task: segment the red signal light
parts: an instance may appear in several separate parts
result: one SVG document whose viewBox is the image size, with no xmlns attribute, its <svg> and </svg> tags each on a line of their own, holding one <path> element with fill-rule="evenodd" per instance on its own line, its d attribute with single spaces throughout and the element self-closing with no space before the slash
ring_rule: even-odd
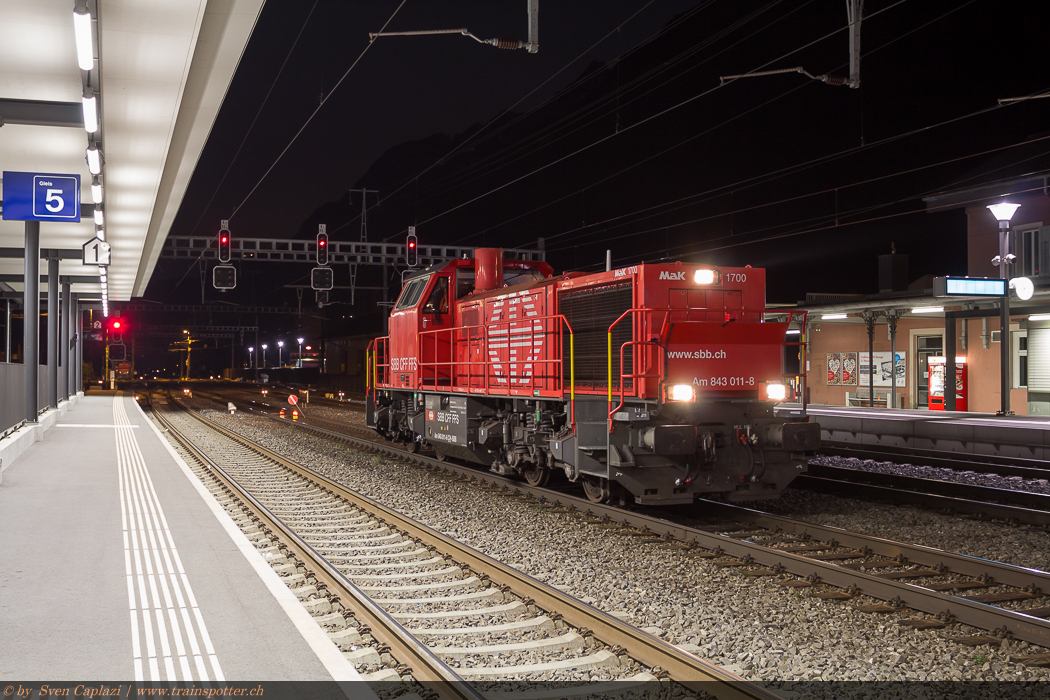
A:
<svg viewBox="0 0 1050 700">
<path fill-rule="evenodd" d="M 323 247 L 327 244 L 326 243 L 324 240 L 322 240 L 318 242 L 321 247 Z"/>
<path fill-rule="evenodd" d="M 409 248 L 415 248 L 416 246 L 416 245 L 415 241 L 410 241 L 409 244 Z"/>
<path fill-rule="evenodd" d="M 229 239 L 225 236 L 224 235 L 221 239 L 222 244 L 223 243 L 226 243 L 228 240 Z"/>
<path fill-rule="evenodd" d="M 122 324 L 118 321 L 115 321 L 113 324 L 113 328 L 116 329 L 120 329 L 121 325 Z"/>
</svg>

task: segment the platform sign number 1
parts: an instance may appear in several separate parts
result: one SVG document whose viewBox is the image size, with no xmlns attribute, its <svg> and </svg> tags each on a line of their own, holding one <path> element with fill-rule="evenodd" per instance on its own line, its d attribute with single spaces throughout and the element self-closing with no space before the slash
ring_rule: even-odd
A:
<svg viewBox="0 0 1050 700">
<path fill-rule="evenodd" d="M 97 238 L 93 238 L 82 246 L 82 263 L 86 265 L 110 266 L 111 262 L 111 248 L 108 243 Z"/>
</svg>

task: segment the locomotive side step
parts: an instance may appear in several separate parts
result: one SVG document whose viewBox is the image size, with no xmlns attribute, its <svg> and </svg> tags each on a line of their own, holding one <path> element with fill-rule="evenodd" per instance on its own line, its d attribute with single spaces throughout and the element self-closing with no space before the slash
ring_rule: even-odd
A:
<svg viewBox="0 0 1050 700">
<path fill-rule="evenodd" d="M 585 450 L 606 450 L 608 445 L 608 423 L 605 419 L 600 421 L 581 421 L 577 423 L 577 438 L 579 446 L 578 449 Z"/>
</svg>

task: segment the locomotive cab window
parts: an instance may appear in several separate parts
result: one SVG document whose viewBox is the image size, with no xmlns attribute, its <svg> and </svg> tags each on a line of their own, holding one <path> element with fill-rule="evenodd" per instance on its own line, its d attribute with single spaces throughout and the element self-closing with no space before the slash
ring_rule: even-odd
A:
<svg viewBox="0 0 1050 700">
<path fill-rule="evenodd" d="M 424 313 L 435 314 L 447 314 L 449 309 L 448 288 L 449 278 L 443 276 L 437 278 L 436 284 L 427 301 L 423 309 Z"/>
<path fill-rule="evenodd" d="M 412 307 L 417 303 L 423 292 L 431 276 L 427 275 L 410 281 L 405 287 L 394 309 L 396 311 Z"/>
</svg>

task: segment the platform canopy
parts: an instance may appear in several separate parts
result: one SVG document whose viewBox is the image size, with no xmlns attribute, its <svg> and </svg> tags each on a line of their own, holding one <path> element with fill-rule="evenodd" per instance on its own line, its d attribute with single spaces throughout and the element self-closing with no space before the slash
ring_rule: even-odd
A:
<svg viewBox="0 0 1050 700">
<path fill-rule="evenodd" d="M 95 235 L 90 174 L 85 157 L 88 141 L 81 105 L 86 83 L 99 93 L 100 130 L 95 134 L 104 157 L 102 177 L 105 237 L 112 247 L 112 264 L 109 270 L 109 300 L 118 302 L 143 293 L 265 0 L 88 0 L 82 3 L 91 13 L 95 60 L 89 76 L 79 68 L 74 28 L 74 0 L 2 0 L 0 10 L 0 170 L 80 174 L 82 183 L 81 198 L 85 211 L 81 223 L 40 223 L 42 249 L 78 249 Z M 24 223 L 0 220 L 0 248 L 23 248 Z M 97 267 L 83 266 L 80 260 L 62 260 L 59 274 L 73 276 L 98 275 Z M 0 274 L 23 273 L 23 260 L 0 256 Z M 73 292 L 100 293 L 98 283 L 74 283 Z M 10 288 L 21 291 L 20 283 L 7 283 Z"/>
</svg>

